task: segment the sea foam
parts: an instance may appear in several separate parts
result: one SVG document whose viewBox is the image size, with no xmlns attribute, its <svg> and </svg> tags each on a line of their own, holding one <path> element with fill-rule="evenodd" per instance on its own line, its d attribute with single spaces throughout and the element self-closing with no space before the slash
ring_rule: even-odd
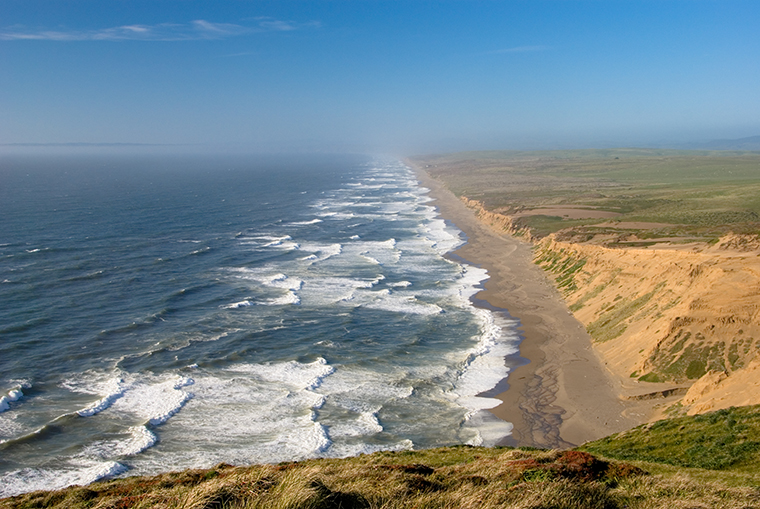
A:
<svg viewBox="0 0 760 509">
<path fill-rule="evenodd" d="M 114 401 L 123 396 L 125 388 L 123 385 L 123 380 L 119 378 L 112 380 L 109 384 L 111 387 L 108 394 L 84 408 L 76 412 L 79 416 L 86 417 L 98 414 L 112 405 Z"/>
<path fill-rule="evenodd" d="M 73 485 L 86 485 L 99 480 L 116 476 L 127 471 L 127 467 L 115 461 L 107 461 L 103 462 L 80 460 L 78 464 L 73 464 L 65 468 L 48 469 L 44 468 L 25 468 L 8 472 L 0 476 L 0 497 L 8 497 L 36 490 L 57 490 Z"/>
<path fill-rule="evenodd" d="M 158 437 L 145 426 L 132 426 L 126 430 L 125 437 L 121 439 L 101 441 L 97 441 L 89 445 L 84 449 L 83 454 L 88 457 L 98 457 L 104 459 L 116 459 L 120 457 L 125 457 L 134 456 L 146 450 L 155 445 L 158 441 Z"/>
</svg>

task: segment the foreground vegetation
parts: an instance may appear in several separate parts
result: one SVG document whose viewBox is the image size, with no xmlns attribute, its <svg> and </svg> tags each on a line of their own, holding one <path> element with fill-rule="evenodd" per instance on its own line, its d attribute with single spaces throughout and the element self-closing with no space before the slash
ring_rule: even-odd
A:
<svg viewBox="0 0 760 509">
<path fill-rule="evenodd" d="M 632 508 L 681 507 L 739 508 L 760 507 L 760 447 L 755 439 L 760 436 L 760 407 L 747 407 L 698 416 L 661 421 L 582 446 L 581 450 L 557 451 L 459 446 L 419 451 L 383 452 L 346 459 L 323 459 L 276 465 L 241 467 L 222 465 L 209 469 L 114 480 L 52 492 L 36 492 L 0 501 L 1 508 L 168 508 L 205 509 L 220 508 L 497 508 Z M 615 457 L 627 458 L 628 463 L 609 459 Z"/>
<path fill-rule="evenodd" d="M 635 460 L 666 464 L 681 467 L 728 471 L 752 474 L 757 473 L 760 462 L 760 406 L 724 409 L 701 415 L 669 419 L 643 425 L 583 446 L 582 450 L 604 456 L 624 460 Z"/>
<path fill-rule="evenodd" d="M 556 212 L 557 207 L 571 207 L 581 210 L 610 213 L 607 220 L 659 224 L 639 229 L 638 242 L 661 238 L 714 240 L 729 231 L 736 233 L 757 233 L 760 229 L 760 152 L 658 150 L 654 149 L 610 149 L 525 152 L 517 151 L 469 152 L 437 156 L 415 157 L 410 160 L 444 182 L 454 194 L 479 201 L 488 210 L 508 215 L 517 214 L 519 226 L 527 227 L 538 237 L 569 228 L 576 237 L 586 238 L 618 232 L 614 226 L 601 226 L 600 213 L 587 218 L 577 213 L 567 217 Z"/>
</svg>

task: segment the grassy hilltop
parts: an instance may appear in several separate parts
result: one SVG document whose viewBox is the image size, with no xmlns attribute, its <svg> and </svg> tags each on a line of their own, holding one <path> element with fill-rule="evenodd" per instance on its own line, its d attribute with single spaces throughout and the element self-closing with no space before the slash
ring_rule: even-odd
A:
<svg viewBox="0 0 760 509">
<path fill-rule="evenodd" d="M 664 421 L 650 424 L 566 451 L 458 446 L 418 451 L 382 452 L 345 459 L 324 459 L 274 465 L 243 467 L 220 465 L 212 469 L 113 480 L 52 492 L 36 492 L 0 501 L 0 508 L 183 508 L 187 509 L 306 508 L 489 508 L 628 509 L 664 507 L 760 508 L 760 405 Z"/>
</svg>

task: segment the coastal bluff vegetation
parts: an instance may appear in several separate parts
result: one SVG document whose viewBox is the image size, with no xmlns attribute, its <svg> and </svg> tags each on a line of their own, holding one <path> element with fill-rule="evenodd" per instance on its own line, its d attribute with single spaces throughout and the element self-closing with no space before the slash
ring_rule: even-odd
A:
<svg viewBox="0 0 760 509">
<path fill-rule="evenodd" d="M 235 466 L 221 464 L 209 469 L 188 470 L 147 477 L 132 477 L 97 482 L 84 487 L 76 486 L 53 492 L 39 491 L 0 500 L 0 509 L 57 508 L 80 509 L 89 508 L 242 509 L 265 508 L 315 509 L 320 508 L 474 508 L 643 509 L 665 507 L 734 509 L 760 507 L 760 473 L 756 467 L 760 458 L 760 406 L 726 409 L 706 414 L 661 420 L 565 451 L 528 448 L 455 446 L 416 451 L 388 451 L 341 459 L 316 459 L 275 465 Z"/>
<path fill-rule="evenodd" d="M 525 240 L 533 245 L 534 262 L 550 273 L 573 314 L 585 326 L 604 365 L 617 381 L 622 399 L 651 400 L 655 417 L 689 415 L 731 407 L 760 403 L 760 173 L 760 152 L 688 151 L 643 149 L 475 152 L 413 158 L 409 160 L 458 196 L 482 221 L 494 229 Z"/>
</svg>

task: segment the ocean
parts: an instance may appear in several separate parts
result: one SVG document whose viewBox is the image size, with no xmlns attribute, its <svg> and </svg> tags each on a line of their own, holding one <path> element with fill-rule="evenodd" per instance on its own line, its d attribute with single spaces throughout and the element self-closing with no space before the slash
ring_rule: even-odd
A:
<svg viewBox="0 0 760 509">
<path fill-rule="evenodd" d="M 215 465 L 276 462 L 458 444 L 492 445 L 509 434 L 512 426 L 486 411 L 500 402 L 483 394 L 507 376 L 504 358 L 518 353 L 517 322 L 504 313 L 473 306 L 472 298 L 488 276 L 483 269 L 444 256 L 466 241 L 462 233 L 439 217 L 412 170 L 397 160 L 357 156 L 93 156 L 2 156 L 0 165 L 0 496 L 88 483 L 99 479 Z"/>
</svg>

